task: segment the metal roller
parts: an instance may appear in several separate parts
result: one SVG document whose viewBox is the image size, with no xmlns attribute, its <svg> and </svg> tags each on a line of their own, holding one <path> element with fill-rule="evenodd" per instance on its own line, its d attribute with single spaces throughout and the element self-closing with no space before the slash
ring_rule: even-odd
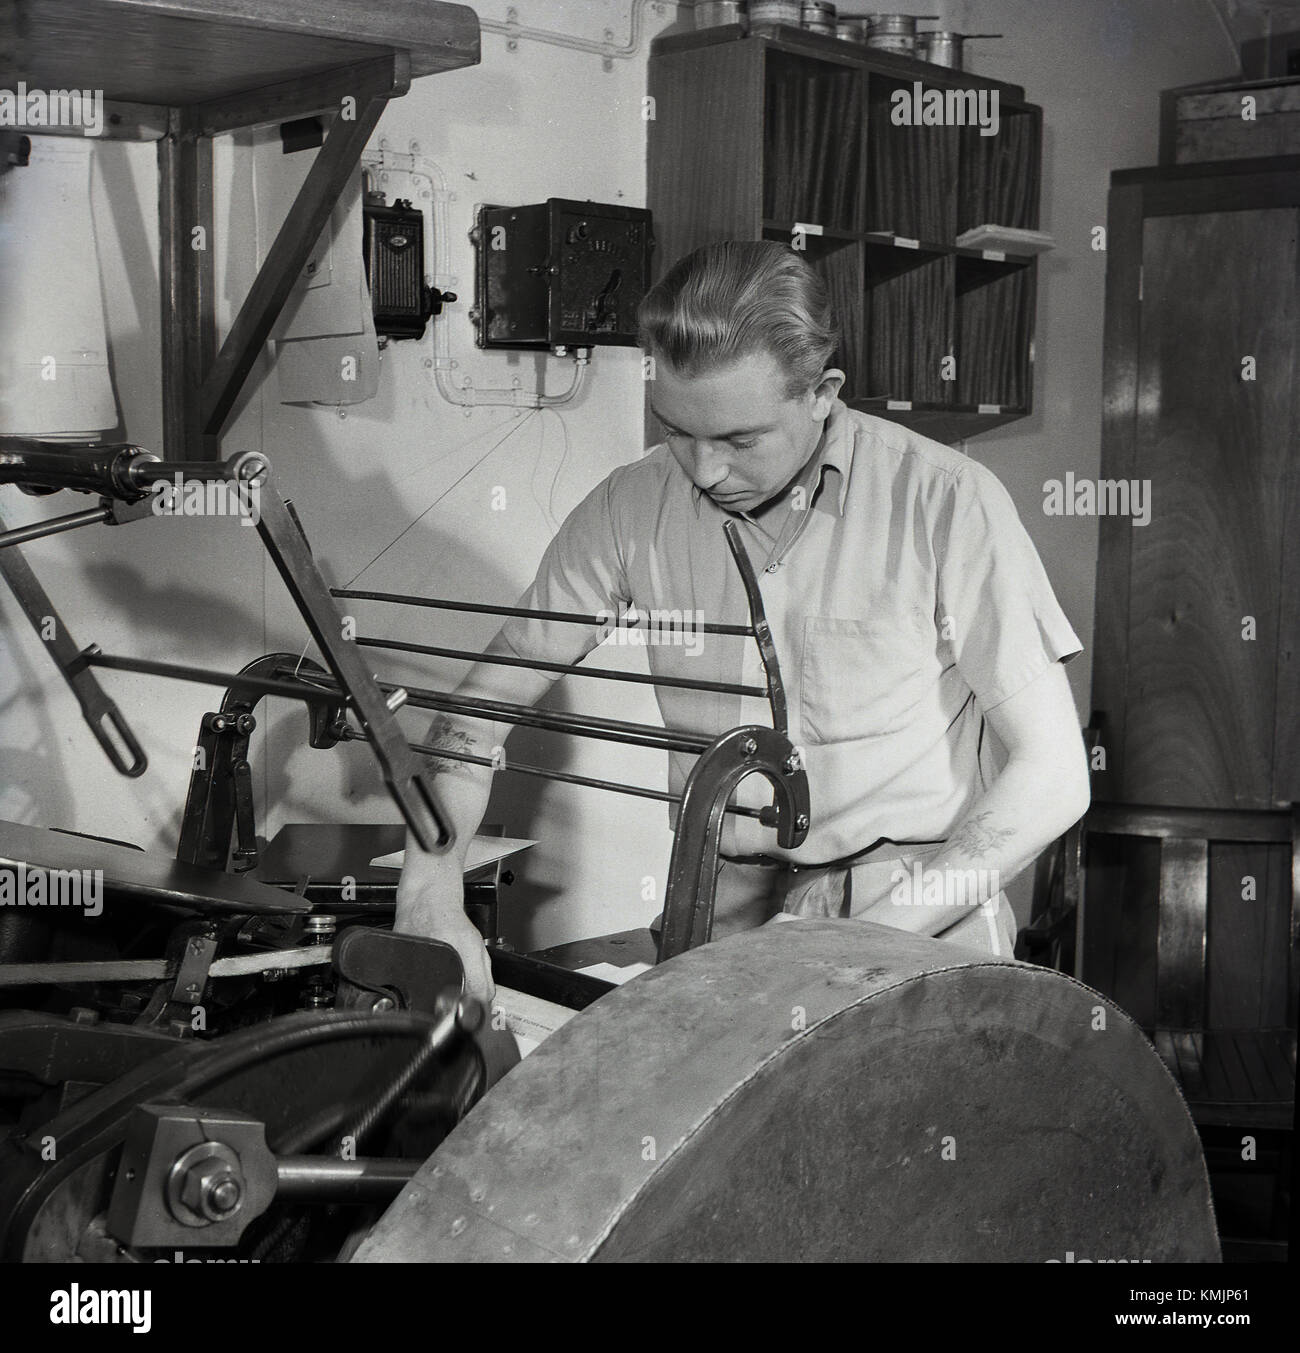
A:
<svg viewBox="0 0 1300 1353">
<path fill-rule="evenodd" d="M 1219 1251 L 1206 1174 L 1196 1132 L 1174 1082 L 1136 1025 L 1104 997 L 1058 973 L 863 922 L 814 920 L 771 925 L 687 952 L 602 998 L 556 1032 L 488 1094 L 420 1169 L 357 1252 L 355 1262 L 629 1261 L 1218 1261 Z"/>
</svg>

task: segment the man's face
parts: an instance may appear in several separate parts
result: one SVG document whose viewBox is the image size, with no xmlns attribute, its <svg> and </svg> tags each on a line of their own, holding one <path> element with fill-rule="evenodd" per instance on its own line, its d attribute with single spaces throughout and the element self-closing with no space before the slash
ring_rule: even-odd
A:
<svg viewBox="0 0 1300 1353">
<path fill-rule="evenodd" d="M 671 452 L 689 478 L 723 508 L 733 512 L 752 511 L 782 492 L 808 461 L 819 443 L 825 422 L 844 377 L 840 371 L 828 370 L 815 387 L 792 399 L 786 395 L 788 377 L 771 355 L 763 351 L 695 376 L 682 375 L 659 354 L 652 389 L 652 408 L 661 425 Z"/>
</svg>

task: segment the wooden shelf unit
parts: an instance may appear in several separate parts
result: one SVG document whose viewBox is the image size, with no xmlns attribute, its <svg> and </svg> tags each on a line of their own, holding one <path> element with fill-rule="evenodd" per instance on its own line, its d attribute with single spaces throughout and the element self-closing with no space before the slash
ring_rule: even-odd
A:
<svg viewBox="0 0 1300 1353">
<path fill-rule="evenodd" d="M 1032 351 L 1037 257 L 956 246 L 961 232 L 986 223 L 1036 230 L 1041 170 L 1041 111 L 1019 87 L 791 29 L 755 37 L 734 26 L 656 40 L 648 77 L 654 117 L 649 121 L 648 204 L 654 214 L 658 272 L 695 247 L 725 239 L 795 240 L 829 285 L 845 338 L 836 362 L 847 371 L 846 402 L 950 443 L 1029 415 L 1033 406 Z M 998 92 L 999 131 L 985 138 L 975 126 L 895 126 L 890 116 L 895 90 L 910 91 L 917 80 L 927 89 L 972 89 Z M 942 358 L 955 357 L 956 379 L 943 379 Z"/>
</svg>

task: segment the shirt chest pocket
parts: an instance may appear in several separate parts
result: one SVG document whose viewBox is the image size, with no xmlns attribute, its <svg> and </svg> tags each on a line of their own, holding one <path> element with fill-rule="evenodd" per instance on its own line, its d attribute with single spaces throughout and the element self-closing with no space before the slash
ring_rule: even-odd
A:
<svg viewBox="0 0 1300 1353">
<path fill-rule="evenodd" d="M 935 655 L 933 626 L 919 612 L 868 621 L 815 617 L 805 618 L 801 681 L 801 719 L 804 738 L 814 745 L 841 742 L 892 732 L 904 726 L 929 685 Z"/>
</svg>

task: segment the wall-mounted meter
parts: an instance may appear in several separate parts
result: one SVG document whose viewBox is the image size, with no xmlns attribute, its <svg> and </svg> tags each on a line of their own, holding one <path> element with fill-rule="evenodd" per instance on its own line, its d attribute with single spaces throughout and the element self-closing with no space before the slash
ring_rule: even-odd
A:
<svg viewBox="0 0 1300 1353">
<path fill-rule="evenodd" d="M 478 346 L 486 348 L 554 349 L 603 345 L 636 345 L 636 310 L 649 284 L 651 213 L 645 209 L 553 198 L 543 203 L 517 207 L 484 206 L 479 211 L 475 237 L 477 259 L 475 320 Z"/>
</svg>

